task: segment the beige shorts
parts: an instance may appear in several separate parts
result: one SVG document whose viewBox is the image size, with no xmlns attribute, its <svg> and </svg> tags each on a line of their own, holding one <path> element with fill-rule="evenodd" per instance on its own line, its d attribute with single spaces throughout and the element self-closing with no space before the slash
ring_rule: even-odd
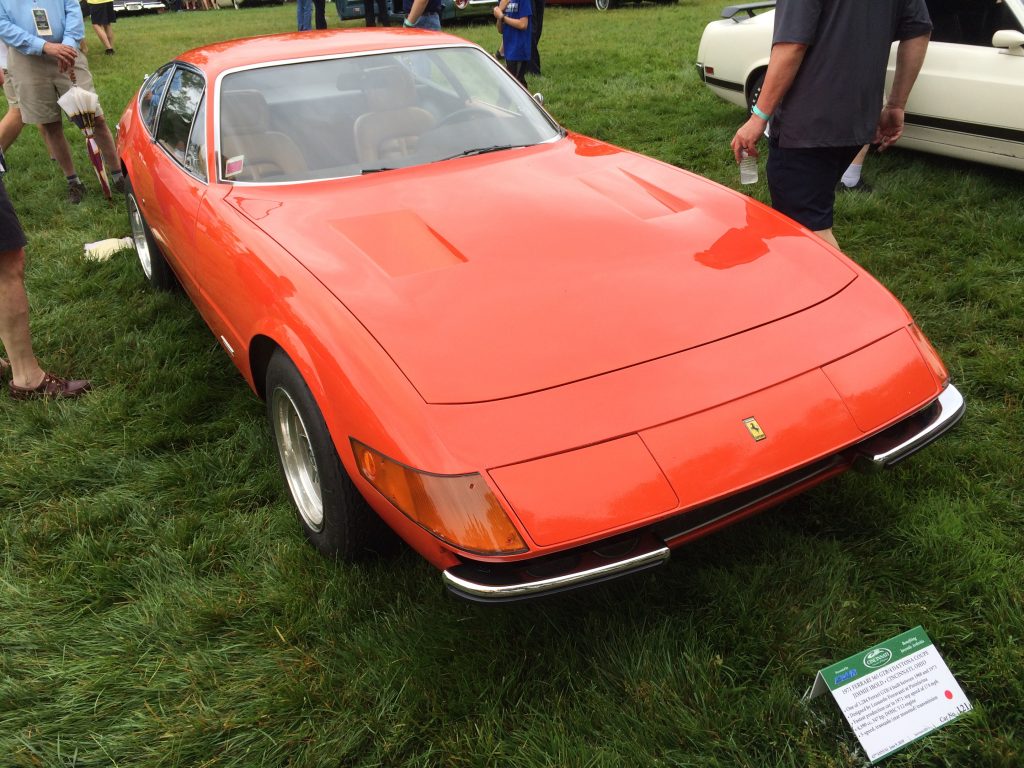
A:
<svg viewBox="0 0 1024 768">
<path fill-rule="evenodd" d="M 58 72 L 57 60 L 49 56 L 24 55 L 13 48 L 9 48 L 8 68 L 17 83 L 17 96 L 24 124 L 45 124 L 63 121 L 62 112 L 56 100 L 72 87 L 72 83 L 67 74 Z M 94 93 L 93 82 L 85 54 L 79 52 L 74 68 L 77 85 Z M 103 115 L 102 109 L 97 109 L 97 115 Z"/>
<path fill-rule="evenodd" d="M 5 67 L 3 71 L 4 84 L 3 82 L 3 92 L 7 100 L 9 108 L 18 108 L 19 104 L 13 78 Z"/>
</svg>

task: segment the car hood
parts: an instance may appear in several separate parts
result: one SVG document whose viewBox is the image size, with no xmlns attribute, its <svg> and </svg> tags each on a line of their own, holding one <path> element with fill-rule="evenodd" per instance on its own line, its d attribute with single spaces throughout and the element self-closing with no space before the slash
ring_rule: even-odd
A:
<svg viewBox="0 0 1024 768">
<path fill-rule="evenodd" d="M 347 179 L 275 187 L 235 186 L 227 200 L 299 260 L 352 312 L 383 347 L 428 403 L 464 403 L 496 400 L 555 387 L 660 358 L 719 340 L 805 309 L 838 293 L 857 276 L 840 256 L 786 218 L 740 194 L 664 163 L 573 135 L 551 144 Z"/>
</svg>

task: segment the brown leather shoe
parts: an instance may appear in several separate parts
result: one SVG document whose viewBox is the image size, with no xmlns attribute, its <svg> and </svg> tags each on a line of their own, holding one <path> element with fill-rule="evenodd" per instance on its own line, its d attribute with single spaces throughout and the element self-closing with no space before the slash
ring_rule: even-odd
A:
<svg viewBox="0 0 1024 768">
<path fill-rule="evenodd" d="M 11 364 L 5 358 L 0 358 L 0 380 L 6 380 L 11 372 Z"/>
<path fill-rule="evenodd" d="M 91 389 L 91 383 L 87 380 L 67 380 L 45 372 L 42 382 L 36 388 L 26 388 L 15 386 L 12 381 L 8 386 L 9 392 L 13 398 L 21 400 L 40 398 L 75 398 L 85 393 Z"/>
</svg>

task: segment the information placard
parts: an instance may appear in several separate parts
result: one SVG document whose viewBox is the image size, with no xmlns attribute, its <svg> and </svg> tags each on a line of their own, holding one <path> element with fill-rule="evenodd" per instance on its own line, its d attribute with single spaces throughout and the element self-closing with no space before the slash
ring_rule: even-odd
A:
<svg viewBox="0 0 1024 768">
<path fill-rule="evenodd" d="M 829 690 L 872 763 L 876 762 L 971 710 L 972 706 L 923 628 L 920 626 L 819 671 L 809 695 L 811 699 Z"/>
</svg>

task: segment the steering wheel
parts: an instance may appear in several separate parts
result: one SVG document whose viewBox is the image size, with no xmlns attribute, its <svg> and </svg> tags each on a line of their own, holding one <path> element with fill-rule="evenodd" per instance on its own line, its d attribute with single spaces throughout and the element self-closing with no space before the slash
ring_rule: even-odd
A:
<svg viewBox="0 0 1024 768">
<path fill-rule="evenodd" d="M 495 115 L 490 110 L 484 107 L 474 105 L 465 107 L 457 110 L 447 115 L 439 122 L 438 127 L 471 120 L 481 117 L 492 117 Z"/>
</svg>

